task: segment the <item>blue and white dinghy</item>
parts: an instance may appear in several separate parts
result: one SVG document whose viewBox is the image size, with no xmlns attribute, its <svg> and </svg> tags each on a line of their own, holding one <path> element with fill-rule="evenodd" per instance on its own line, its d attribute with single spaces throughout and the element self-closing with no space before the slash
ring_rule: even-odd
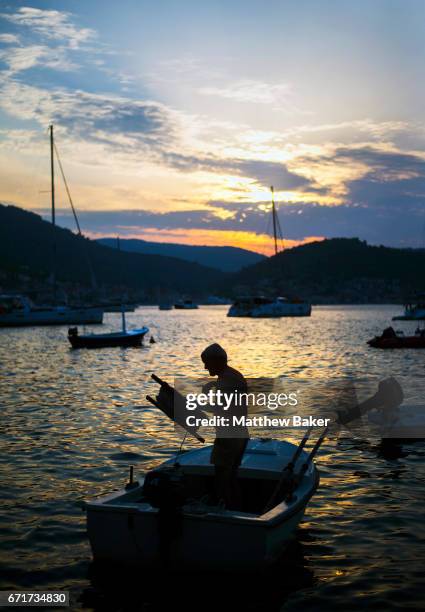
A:
<svg viewBox="0 0 425 612">
<path fill-rule="evenodd" d="M 308 454 L 304 449 L 310 433 L 310 429 L 298 446 L 284 441 L 268 439 L 249 439 L 238 473 L 238 478 L 243 500 L 241 510 L 231 510 L 207 504 L 207 497 L 214 485 L 214 467 L 210 462 L 211 446 L 189 451 L 149 472 L 141 479 L 133 482 L 132 473 L 126 488 L 86 504 L 88 533 L 93 554 L 95 560 L 150 567 L 168 566 L 206 570 L 230 570 L 255 569 L 270 563 L 280 556 L 285 546 L 292 538 L 319 483 L 319 474 L 313 459 L 325 436 L 325 431 Z"/>
</svg>

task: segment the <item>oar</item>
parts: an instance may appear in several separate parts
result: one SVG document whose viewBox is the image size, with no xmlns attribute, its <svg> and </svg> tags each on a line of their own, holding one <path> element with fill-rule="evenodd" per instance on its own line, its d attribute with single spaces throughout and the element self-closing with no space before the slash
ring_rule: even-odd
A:
<svg viewBox="0 0 425 612">
<path fill-rule="evenodd" d="M 290 501 L 297 484 L 299 484 L 313 459 L 317 453 L 323 442 L 329 430 L 329 424 L 324 430 L 321 436 L 319 437 L 310 453 L 309 454 L 306 460 L 303 464 L 298 474 L 293 477 L 292 485 L 285 498 L 286 502 Z"/>
<path fill-rule="evenodd" d="M 284 483 L 288 478 L 293 473 L 296 462 L 300 455 L 308 440 L 312 430 L 312 427 L 309 427 L 306 431 L 292 458 L 282 471 L 281 475 L 277 484 L 264 509 L 263 513 L 264 513 L 271 509 L 280 490 Z"/>
<path fill-rule="evenodd" d="M 317 453 L 325 438 L 329 430 L 329 426 L 330 425 L 326 426 L 321 436 L 319 437 L 310 453 L 307 458 L 307 459 L 301 468 L 301 471 L 304 473 L 307 469 L 309 464 L 310 464 L 314 457 Z"/>
</svg>

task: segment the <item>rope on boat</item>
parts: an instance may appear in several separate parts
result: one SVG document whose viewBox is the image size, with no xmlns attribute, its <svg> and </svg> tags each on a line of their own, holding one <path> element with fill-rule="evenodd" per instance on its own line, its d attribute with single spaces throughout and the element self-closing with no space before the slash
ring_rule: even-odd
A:
<svg viewBox="0 0 425 612">
<path fill-rule="evenodd" d="M 180 465 L 178 461 L 180 455 L 182 451 L 183 446 L 187 436 L 188 432 L 186 431 L 183 438 L 178 451 L 175 458 L 174 466 L 176 467 L 180 467 Z"/>
<path fill-rule="evenodd" d="M 54 149 L 66 191 L 72 211 L 77 228 L 79 236 L 84 239 L 79 222 L 77 214 L 71 195 L 64 171 L 61 161 L 56 143 L 53 143 Z M 97 289 L 97 282 L 96 278 L 90 257 L 88 253 L 87 244 L 85 240 L 83 243 L 84 253 L 88 267 L 90 275 L 90 279 L 92 284 L 93 289 Z"/>
</svg>

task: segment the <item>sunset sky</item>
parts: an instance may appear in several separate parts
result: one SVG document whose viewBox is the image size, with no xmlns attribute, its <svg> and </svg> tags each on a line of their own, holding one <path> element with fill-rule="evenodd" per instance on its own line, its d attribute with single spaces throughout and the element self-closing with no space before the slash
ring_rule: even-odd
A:
<svg viewBox="0 0 425 612">
<path fill-rule="evenodd" d="M 49 198 L 48 124 L 54 123 L 57 144 L 84 233 L 93 236 L 116 235 L 179 243 L 233 245 L 270 253 L 270 185 L 274 185 L 286 246 L 323 237 L 357 236 L 373 244 L 425 247 L 425 2 L 421 0 L 242 0 L 161 0 L 157 2 L 93 0 L 26 2 L 0 0 L 0 201 L 47 213 Z M 58 220 L 61 225 L 74 228 L 64 189 L 58 177 Z"/>
</svg>

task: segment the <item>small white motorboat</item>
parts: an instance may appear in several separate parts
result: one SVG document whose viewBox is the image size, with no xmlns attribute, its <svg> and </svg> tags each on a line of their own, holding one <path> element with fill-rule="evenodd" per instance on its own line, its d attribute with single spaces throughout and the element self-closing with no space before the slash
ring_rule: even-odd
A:
<svg viewBox="0 0 425 612">
<path fill-rule="evenodd" d="M 17 294 L 0 295 L 0 327 L 25 326 L 63 325 L 70 324 L 101 324 L 103 321 L 103 309 L 98 307 L 80 307 L 58 306 L 35 306 L 29 298 L 23 295 Z"/>
<path fill-rule="evenodd" d="M 280 297 L 270 298 L 262 296 L 247 296 L 238 298 L 230 308 L 227 314 L 228 317 L 274 318 L 286 317 L 311 316 L 311 306 L 309 303 L 284 297 Z"/>
<path fill-rule="evenodd" d="M 221 506 L 208 505 L 207 498 L 214 485 L 214 467 L 210 462 L 211 446 L 193 450 L 167 461 L 148 473 L 143 479 L 133 482 L 131 476 L 126 488 L 86 504 L 88 533 L 95 560 L 142 566 L 151 568 L 170 564 L 174 567 L 208 570 L 230 570 L 253 569 L 269 564 L 280 556 L 287 543 L 291 540 L 310 500 L 319 485 L 319 473 L 312 460 L 324 437 L 319 438 L 309 455 L 303 449 L 308 437 L 308 432 L 298 447 L 288 442 L 268 439 L 249 439 L 238 473 L 238 479 L 243 499 L 241 510 L 228 510 Z"/>
</svg>

